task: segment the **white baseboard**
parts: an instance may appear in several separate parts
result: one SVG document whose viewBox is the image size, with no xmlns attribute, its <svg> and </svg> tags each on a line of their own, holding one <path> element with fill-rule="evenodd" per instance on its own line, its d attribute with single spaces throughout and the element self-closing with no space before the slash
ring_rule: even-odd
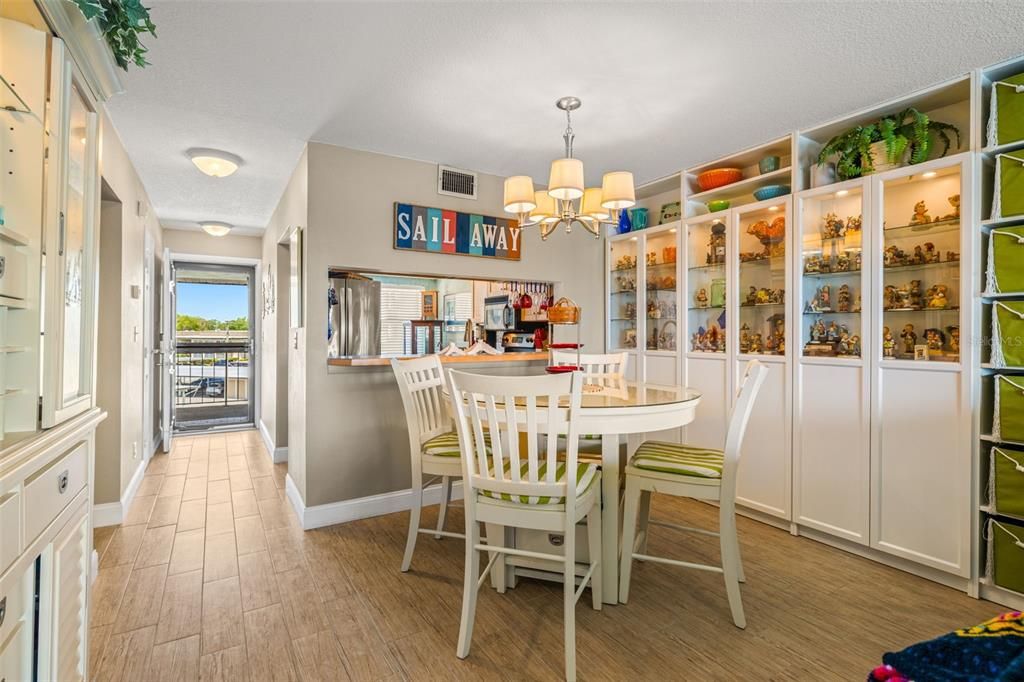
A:
<svg viewBox="0 0 1024 682">
<path fill-rule="evenodd" d="M 117 502 L 100 504 L 93 505 L 93 528 L 117 525 L 121 523 L 123 516 L 121 502 Z"/>
<path fill-rule="evenodd" d="M 146 458 L 147 462 L 156 454 L 161 444 L 163 439 L 163 434 L 161 430 L 150 442 L 150 448 Z"/>
<path fill-rule="evenodd" d="M 140 461 L 120 501 L 111 503 L 93 504 L 93 527 L 101 527 L 118 525 L 122 522 L 125 512 L 131 504 L 145 474 L 146 462 Z"/>
<path fill-rule="evenodd" d="M 259 421 L 259 431 L 264 442 L 264 444 L 271 459 L 274 464 L 285 462 L 288 460 L 288 447 L 275 447 L 272 439 L 266 426 L 261 419 Z"/>
<path fill-rule="evenodd" d="M 289 473 L 286 477 L 286 495 L 298 517 L 303 529 L 306 530 L 408 510 L 412 500 L 412 490 L 408 489 L 310 507 L 306 507 Z M 424 505 L 440 504 L 441 496 L 441 483 L 426 487 L 424 491 Z M 462 499 L 462 488 L 461 481 L 454 481 L 452 488 L 452 500 Z"/>
</svg>

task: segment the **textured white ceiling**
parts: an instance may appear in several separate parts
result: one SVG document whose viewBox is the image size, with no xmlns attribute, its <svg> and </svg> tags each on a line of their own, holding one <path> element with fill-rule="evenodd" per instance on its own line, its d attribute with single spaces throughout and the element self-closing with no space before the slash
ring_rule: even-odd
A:
<svg viewBox="0 0 1024 682">
<path fill-rule="evenodd" d="M 655 179 L 683 168 L 1024 52 L 1024 2 L 1011 1 L 762 2 L 599 3 L 192 2 L 155 0 L 151 11 L 160 38 L 146 40 L 152 65 L 126 76 L 127 92 L 109 101 L 109 110 L 163 222 L 172 226 L 213 219 L 258 229 L 266 224 L 307 139 L 506 175 L 526 172 L 545 183 L 549 160 L 561 155 L 564 120 L 552 104 L 560 95 L 577 94 L 585 104 L 574 118 L 577 157 L 584 159 L 591 183 L 608 169 L 633 169 L 638 182 Z M 220 148 L 239 154 L 247 162 L 235 176 L 218 180 L 198 174 L 183 153 L 194 146 Z"/>
</svg>

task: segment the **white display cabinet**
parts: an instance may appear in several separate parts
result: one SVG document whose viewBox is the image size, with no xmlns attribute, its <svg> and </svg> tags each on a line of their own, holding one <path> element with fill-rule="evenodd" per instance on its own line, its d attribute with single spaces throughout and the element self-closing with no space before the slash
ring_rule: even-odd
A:
<svg viewBox="0 0 1024 682">
<path fill-rule="evenodd" d="M 874 338 L 870 333 L 870 315 L 864 309 L 865 294 L 871 290 L 869 269 L 863 260 L 870 252 L 871 229 L 865 229 L 869 188 L 867 180 L 859 179 L 799 193 L 795 200 L 796 225 L 791 260 L 795 275 L 791 311 L 796 318 L 794 338 L 794 412 L 796 416 L 793 443 L 794 522 L 865 546 L 869 543 L 870 388 L 867 362 Z"/>
<path fill-rule="evenodd" d="M 737 283 L 729 292 L 729 318 L 732 328 L 727 345 L 732 364 L 729 397 L 736 395 L 745 366 L 750 360 L 757 359 L 768 367 L 769 371 L 751 415 L 742 451 L 737 483 L 737 501 L 747 507 L 784 520 L 791 519 L 791 450 L 792 402 L 790 361 L 792 332 L 791 315 L 787 315 L 787 292 L 792 291 L 791 269 L 787 264 L 789 224 L 792 203 L 789 196 L 744 205 L 730 211 L 730 280 Z"/>
<path fill-rule="evenodd" d="M 872 431 L 870 537 L 874 548 L 962 577 L 970 576 L 971 438 L 972 383 L 959 340 L 959 329 L 973 329 L 972 307 L 959 304 L 973 299 L 972 274 L 975 262 L 973 232 L 960 226 L 965 216 L 972 216 L 974 156 L 960 154 L 871 176 L 871 268 L 877 275 L 870 302 L 873 333 L 880 336 L 871 347 Z"/>
</svg>

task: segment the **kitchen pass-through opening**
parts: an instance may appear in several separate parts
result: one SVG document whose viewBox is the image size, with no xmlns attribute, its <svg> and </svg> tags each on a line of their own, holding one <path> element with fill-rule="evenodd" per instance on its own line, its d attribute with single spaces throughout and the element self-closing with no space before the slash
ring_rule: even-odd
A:
<svg viewBox="0 0 1024 682">
<path fill-rule="evenodd" d="M 254 268 L 249 266 L 195 263 L 175 261 L 173 265 L 174 345 L 174 401 L 173 428 L 177 433 L 249 426 L 254 425 Z"/>
</svg>

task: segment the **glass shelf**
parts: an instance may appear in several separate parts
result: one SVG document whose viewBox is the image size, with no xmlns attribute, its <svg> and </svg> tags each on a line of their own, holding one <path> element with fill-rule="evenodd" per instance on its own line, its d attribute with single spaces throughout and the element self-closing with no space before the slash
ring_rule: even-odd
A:
<svg viewBox="0 0 1024 682">
<path fill-rule="evenodd" d="M 959 232 L 960 228 L 960 217 L 950 219 L 935 221 L 928 223 L 910 224 L 900 225 L 892 227 L 885 227 L 883 233 L 886 239 L 904 237 L 941 234 L 948 232 Z"/>
<path fill-rule="evenodd" d="M 954 267 L 959 269 L 959 260 L 945 261 L 929 263 L 912 264 L 900 265 L 884 266 L 883 270 L 887 272 L 897 271 L 927 270 L 942 267 Z"/>
<path fill-rule="evenodd" d="M 714 310 L 724 310 L 726 306 L 715 306 L 693 307 L 689 307 L 688 310 L 690 311 L 709 310 L 707 311 Z"/>
<path fill-rule="evenodd" d="M 0 74 L 0 109 L 18 113 L 29 114 L 33 113 L 28 105 L 4 77 Z"/>
<path fill-rule="evenodd" d="M 828 272 L 803 272 L 803 278 L 821 278 L 844 277 L 855 277 L 859 279 L 861 274 L 861 270 L 846 270 L 848 271 Z"/>
<path fill-rule="evenodd" d="M 672 268 L 674 269 L 676 265 L 676 261 L 671 261 L 667 262 L 664 262 L 652 264 L 648 264 L 646 267 L 647 271 L 658 270 L 668 268 Z"/>
<path fill-rule="evenodd" d="M 688 270 L 710 270 L 725 269 L 725 263 L 713 263 L 715 264 L 696 265 L 688 267 Z"/>
</svg>

